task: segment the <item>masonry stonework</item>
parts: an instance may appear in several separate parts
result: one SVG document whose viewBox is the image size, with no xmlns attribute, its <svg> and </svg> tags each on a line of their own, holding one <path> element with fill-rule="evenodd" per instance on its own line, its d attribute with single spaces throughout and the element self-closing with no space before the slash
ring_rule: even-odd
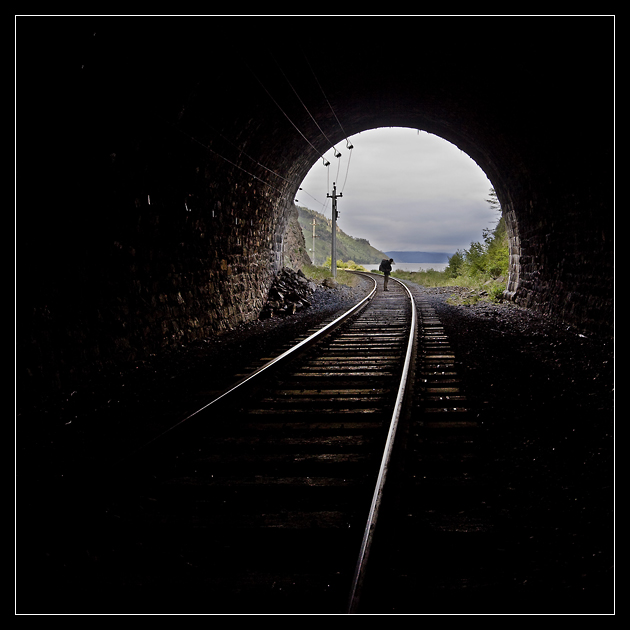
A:
<svg viewBox="0 0 630 630">
<path fill-rule="evenodd" d="M 98 370 L 222 333 L 259 315 L 276 272 L 285 264 L 285 236 L 296 194 L 304 177 L 334 142 L 344 151 L 346 137 L 386 125 L 428 130 L 461 148 L 482 168 L 496 190 L 506 216 L 510 242 L 510 275 L 506 293 L 514 302 L 542 311 L 584 331 L 611 336 L 613 317 L 613 249 L 611 61 L 596 35 L 608 22 L 584 19 L 559 30 L 554 20 L 541 20 L 516 33 L 504 23 L 486 40 L 472 29 L 453 42 L 442 29 L 442 22 L 421 19 L 413 23 L 425 36 L 384 38 L 379 48 L 362 41 L 334 56 L 309 54 L 308 63 L 287 37 L 288 21 L 267 21 L 243 37 L 243 22 L 219 18 L 153 21 L 149 29 L 132 20 L 57 20 L 54 34 L 45 18 L 32 21 L 28 32 L 18 39 L 18 83 L 17 324 L 18 384 L 28 393 L 67 388 Z M 598 131 L 584 134 L 583 123 L 593 120 Z"/>
</svg>

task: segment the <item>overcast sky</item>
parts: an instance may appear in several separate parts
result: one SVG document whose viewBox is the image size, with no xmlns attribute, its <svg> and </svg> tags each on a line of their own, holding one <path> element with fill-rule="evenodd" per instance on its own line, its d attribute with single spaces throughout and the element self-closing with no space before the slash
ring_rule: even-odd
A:
<svg viewBox="0 0 630 630">
<path fill-rule="evenodd" d="M 486 201 L 491 185 L 485 174 L 473 160 L 454 145 L 434 135 L 408 128 L 380 128 L 363 132 L 350 138 L 354 149 L 350 153 L 344 141 L 335 146 L 342 154 L 341 158 L 334 158 L 332 148 L 325 156 L 331 165 L 325 168 L 321 159 L 313 165 L 296 197 L 300 206 L 305 206 L 331 217 L 331 200 L 325 196 L 332 191 L 333 182 L 337 182 L 337 193 L 342 192 L 344 197 L 338 199 L 339 227 L 349 235 L 368 239 L 373 246 L 383 251 L 420 251 L 453 253 L 458 249 L 467 249 L 472 241 L 481 241 L 483 228 L 494 227 L 499 217 Z"/>
</svg>

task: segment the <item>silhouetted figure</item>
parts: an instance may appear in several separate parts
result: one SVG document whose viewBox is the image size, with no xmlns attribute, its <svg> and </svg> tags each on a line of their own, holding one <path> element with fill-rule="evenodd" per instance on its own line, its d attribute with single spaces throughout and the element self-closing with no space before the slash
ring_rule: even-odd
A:
<svg viewBox="0 0 630 630">
<path fill-rule="evenodd" d="M 380 264 L 379 271 L 384 272 L 384 291 L 388 291 L 388 282 L 389 276 L 392 270 L 392 265 L 394 262 L 394 260 L 390 258 L 391 259 L 383 259 Z"/>
</svg>

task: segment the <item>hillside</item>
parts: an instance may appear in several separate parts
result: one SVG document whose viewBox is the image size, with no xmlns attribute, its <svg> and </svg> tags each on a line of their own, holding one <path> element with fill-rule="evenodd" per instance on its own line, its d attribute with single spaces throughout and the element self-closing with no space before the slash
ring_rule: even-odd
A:
<svg viewBox="0 0 630 630">
<path fill-rule="evenodd" d="M 314 264 L 321 265 L 331 254 L 331 220 L 320 213 L 298 205 L 298 217 L 308 252 Z M 378 250 L 371 245 L 367 239 L 353 237 L 346 234 L 337 225 L 337 259 L 345 261 L 351 260 L 359 264 L 370 264 L 379 263 L 382 259 L 387 257 L 384 252 Z M 313 219 L 315 219 L 315 253 L 314 258 L 311 250 L 313 241 Z"/>
</svg>

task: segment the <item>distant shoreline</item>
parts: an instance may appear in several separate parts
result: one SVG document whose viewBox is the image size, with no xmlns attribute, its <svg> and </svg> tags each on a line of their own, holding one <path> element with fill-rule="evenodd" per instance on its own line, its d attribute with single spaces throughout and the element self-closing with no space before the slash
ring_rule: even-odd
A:
<svg viewBox="0 0 630 630">
<path fill-rule="evenodd" d="M 395 262 L 416 264 L 435 263 L 447 263 L 452 255 L 453 254 L 417 251 L 390 251 L 384 253 L 389 257 L 394 259 Z"/>
<path fill-rule="evenodd" d="M 393 266 L 393 271 L 407 271 L 412 272 L 425 271 L 432 269 L 435 271 L 444 271 L 448 264 L 447 262 L 437 262 L 415 263 L 397 263 L 395 262 Z M 361 264 L 367 271 L 374 271 L 378 270 L 379 264 Z"/>
</svg>

